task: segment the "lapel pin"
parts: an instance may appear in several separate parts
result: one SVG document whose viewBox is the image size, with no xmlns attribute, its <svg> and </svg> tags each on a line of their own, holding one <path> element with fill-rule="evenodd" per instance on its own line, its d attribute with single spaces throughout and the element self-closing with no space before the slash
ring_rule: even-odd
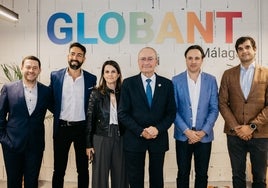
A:
<svg viewBox="0 0 268 188">
<path fill-rule="evenodd" d="M 158 84 L 158 87 L 161 87 L 161 84 Z"/>
</svg>

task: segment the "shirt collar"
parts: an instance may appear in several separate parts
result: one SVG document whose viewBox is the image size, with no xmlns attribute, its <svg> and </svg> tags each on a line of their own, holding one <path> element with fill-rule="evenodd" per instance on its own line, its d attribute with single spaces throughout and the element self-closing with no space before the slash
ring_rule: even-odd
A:
<svg viewBox="0 0 268 188">
<path fill-rule="evenodd" d="M 147 78 L 148 79 L 152 79 L 151 80 L 154 84 L 156 80 L 156 75 L 154 74 L 149 78 L 145 76 L 142 74 L 141 75 L 142 81 L 146 83 Z"/>
<path fill-rule="evenodd" d="M 249 65 L 248 69 L 254 69 L 256 66 L 256 62 L 255 61 L 253 62 Z M 240 69 L 244 71 L 247 69 L 241 64 L 240 65 Z"/>
<path fill-rule="evenodd" d="M 201 79 L 202 70 L 200 70 L 197 80 L 197 81 Z M 186 71 L 187 73 L 187 78 L 188 80 L 192 80 L 190 77 L 188 70 Z"/>
<path fill-rule="evenodd" d="M 71 77 L 71 76 L 68 71 L 68 68 L 66 68 L 65 76 Z M 81 69 L 81 73 L 79 77 L 77 77 L 77 79 L 81 77 L 83 77 L 83 69 Z"/>
<path fill-rule="evenodd" d="M 29 87 L 27 87 L 27 86 L 23 81 L 23 87 L 29 89 Z M 31 89 L 36 89 L 37 87 L 37 82 L 36 82 L 33 88 Z"/>
</svg>

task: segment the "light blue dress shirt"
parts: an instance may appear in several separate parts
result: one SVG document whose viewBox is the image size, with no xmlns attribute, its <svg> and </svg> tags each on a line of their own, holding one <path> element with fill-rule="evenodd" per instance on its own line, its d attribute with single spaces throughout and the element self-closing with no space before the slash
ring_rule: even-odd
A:
<svg viewBox="0 0 268 188">
<path fill-rule="evenodd" d="M 240 82 L 241 88 L 243 92 L 245 99 L 247 99 L 248 95 L 249 94 L 252 83 L 255 67 L 255 62 L 251 63 L 247 69 L 241 65 L 240 72 Z"/>
</svg>

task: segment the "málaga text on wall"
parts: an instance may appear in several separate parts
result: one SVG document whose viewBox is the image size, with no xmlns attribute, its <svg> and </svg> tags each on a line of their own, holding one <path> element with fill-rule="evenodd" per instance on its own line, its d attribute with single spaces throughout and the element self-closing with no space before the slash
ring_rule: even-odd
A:
<svg viewBox="0 0 268 188">
<path fill-rule="evenodd" d="M 108 44 L 116 44 L 124 40 L 126 31 L 129 30 L 129 44 L 144 44 L 153 42 L 159 44 L 163 43 L 167 39 L 174 39 L 178 44 L 187 43 L 194 43 L 197 34 L 201 36 L 205 43 L 213 43 L 215 39 L 214 40 L 215 19 L 222 19 L 225 25 L 224 24 L 221 38 L 225 39 L 225 43 L 233 43 L 233 29 L 235 19 L 242 18 L 242 12 L 224 12 L 220 11 L 212 12 L 207 11 L 205 15 L 204 23 L 201 22 L 195 12 L 185 12 L 186 25 L 182 28 L 179 23 L 181 18 L 177 18 L 174 12 L 166 12 L 160 22 L 160 27 L 157 31 L 153 26 L 159 23 L 159 19 L 155 19 L 152 15 L 146 12 L 129 12 L 129 20 L 125 20 L 124 16 L 116 12 L 108 12 L 103 14 L 98 21 L 98 28 L 93 28 L 97 30 L 99 36 L 90 36 L 89 38 L 88 28 L 90 24 L 85 21 L 85 17 L 90 20 L 85 13 L 79 12 L 73 17 L 64 12 L 57 12 L 50 16 L 47 23 L 47 34 L 49 39 L 56 44 L 66 44 L 74 40 L 83 44 L 98 44 L 100 40 Z M 113 24 L 116 23 L 116 30 L 114 35 L 109 35 L 108 29 L 111 19 Z M 128 23 L 128 30 L 126 28 Z"/>
</svg>

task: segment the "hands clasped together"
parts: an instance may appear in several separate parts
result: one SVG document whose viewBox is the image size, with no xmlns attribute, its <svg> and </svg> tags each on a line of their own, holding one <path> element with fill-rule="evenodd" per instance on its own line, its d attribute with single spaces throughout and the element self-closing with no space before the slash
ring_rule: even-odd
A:
<svg viewBox="0 0 268 188">
<path fill-rule="evenodd" d="M 188 139 L 188 143 L 190 144 L 194 144 L 200 141 L 201 141 L 201 139 L 207 134 L 203 131 L 199 131 L 187 129 L 185 132 L 185 136 L 186 135 Z"/>
<path fill-rule="evenodd" d="M 249 127 L 251 126 L 245 125 L 238 125 L 240 126 L 236 126 L 234 129 L 234 130 L 239 138 L 246 141 L 250 140 L 252 137 L 253 130 Z"/>
<path fill-rule="evenodd" d="M 145 128 L 141 134 L 143 138 L 148 139 L 155 139 L 157 136 L 159 132 L 157 128 L 153 126 L 152 126 Z"/>
</svg>

